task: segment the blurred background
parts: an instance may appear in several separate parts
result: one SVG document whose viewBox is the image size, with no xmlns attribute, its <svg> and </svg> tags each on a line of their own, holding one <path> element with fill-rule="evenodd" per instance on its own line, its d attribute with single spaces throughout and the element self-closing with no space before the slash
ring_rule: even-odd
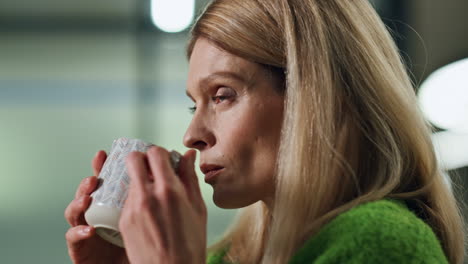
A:
<svg viewBox="0 0 468 264">
<path fill-rule="evenodd" d="M 90 161 L 99 149 L 109 150 L 113 140 L 119 137 L 139 138 L 182 152 L 186 150 L 182 143 L 182 137 L 191 118 L 188 108 L 193 105 L 185 95 L 185 84 L 188 66 L 185 54 L 185 47 L 188 34 L 187 28 L 205 4 L 206 0 L 111 0 L 94 1 L 40 0 L 0 0 L 0 263 L 69 263 L 64 236 L 68 226 L 63 216 L 64 209 L 73 198 L 76 188 L 83 177 L 92 175 Z M 445 65 L 468 57 L 468 23 L 466 19 L 468 0 L 376 0 L 372 2 L 392 32 L 416 84 L 422 83 L 432 72 Z M 198 173 L 209 213 L 208 226 L 208 243 L 214 242 L 229 224 L 237 210 L 218 209 L 211 201 L 212 188 L 203 181 L 202 173 Z M 459 187 L 461 200 L 468 201 L 463 191 L 468 170 L 466 165 L 449 171 L 458 175 L 455 180 Z M 464 151 L 468 157 L 468 146 Z"/>
</svg>

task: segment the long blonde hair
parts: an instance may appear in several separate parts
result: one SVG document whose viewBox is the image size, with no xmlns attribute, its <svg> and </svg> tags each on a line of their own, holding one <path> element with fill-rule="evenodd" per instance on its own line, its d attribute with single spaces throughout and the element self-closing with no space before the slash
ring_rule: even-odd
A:
<svg viewBox="0 0 468 264">
<path fill-rule="evenodd" d="M 285 81 L 285 110 L 277 166 L 275 203 L 271 211 L 261 201 L 241 209 L 234 222 L 220 241 L 208 248 L 209 253 L 230 246 L 226 259 L 243 263 L 286 263 L 300 246 L 325 224 L 339 214 L 359 204 L 386 198 L 404 199 L 409 207 L 433 229 L 440 241 L 446 255 L 451 263 L 462 263 L 464 255 L 464 227 L 458 204 L 439 170 L 430 136 L 431 126 L 423 117 L 418 107 L 414 90 L 394 42 L 381 20 L 367 0 L 241 0 L 215 0 L 209 4 L 193 26 L 187 52 L 190 58 L 196 39 L 203 37 L 229 52 L 270 68 L 279 69 Z"/>
</svg>

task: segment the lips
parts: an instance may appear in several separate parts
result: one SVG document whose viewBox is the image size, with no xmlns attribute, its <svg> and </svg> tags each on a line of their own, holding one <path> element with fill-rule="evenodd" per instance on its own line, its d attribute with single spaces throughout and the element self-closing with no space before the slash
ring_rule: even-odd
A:
<svg viewBox="0 0 468 264">
<path fill-rule="evenodd" d="M 200 170 L 201 170 L 203 174 L 208 175 L 206 174 L 211 174 L 215 172 L 224 168 L 224 167 L 214 164 L 203 164 L 200 166 Z"/>
<path fill-rule="evenodd" d="M 214 164 L 203 164 L 200 166 L 200 170 L 205 174 L 205 182 L 211 184 L 215 184 L 216 182 L 217 175 L 219 175 L 224 169 L 224 167 Z"/>
</svg>

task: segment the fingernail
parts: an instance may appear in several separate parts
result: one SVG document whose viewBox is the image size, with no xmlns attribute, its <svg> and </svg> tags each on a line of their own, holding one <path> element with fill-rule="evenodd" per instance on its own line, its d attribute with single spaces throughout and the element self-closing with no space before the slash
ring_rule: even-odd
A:
<svg viewBox="0 0 468 264">
<path fill-rule="evenodd" d="M 91 227 L 88 226 L 88 227 L 83 228 L 82 231 L 83 234 L 89 234 L 91 230 Z"/>
</svg>

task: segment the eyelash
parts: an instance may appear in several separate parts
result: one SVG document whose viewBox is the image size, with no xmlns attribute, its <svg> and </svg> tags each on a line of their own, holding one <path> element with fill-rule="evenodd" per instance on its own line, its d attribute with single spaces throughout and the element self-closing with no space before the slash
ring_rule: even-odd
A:
<svg viewBox="0 0 468 264">
<path fill-rule="evenodd" d="M 215 96 L 211 98 L 214 101 L 219 100 L 223 101 L 229 98 L 229 96 Z M 188 109 L 191 114 L 194 114 L 197 108 L 196 107 L 196 106 L 192 107 L 188 107 L 190 108 Z"/>
<path fill-rule="evenodd" d="M 196 110 L 196 109 L 195 105 L 194 107 L 189 107 L 188 109 L 190 114 L 194 114 Z"/>
</svg>

